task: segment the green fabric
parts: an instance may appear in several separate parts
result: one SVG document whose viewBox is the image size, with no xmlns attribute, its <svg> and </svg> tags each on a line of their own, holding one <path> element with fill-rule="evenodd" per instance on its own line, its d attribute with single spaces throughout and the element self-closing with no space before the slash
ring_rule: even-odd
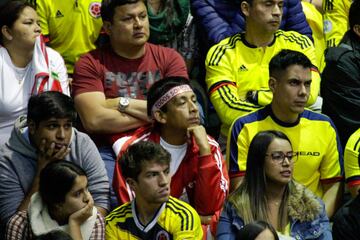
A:
<svg viewBox="0 0 360 240">
<path fill-rule="evenodd" d="M 186 23 L 187 18 L 190 11 L 190 5 L 189 0 L 165 0 L 164 2 L 165 8 L 156 15 L 152 12 L 152 8 L 148 6 L 148 14 L 150 25 L 150 37 L 149 42 L 157 44 L 162 44 L 167 43 L 173 41 L 178 34 L 182 31 Z"/>
</svg>

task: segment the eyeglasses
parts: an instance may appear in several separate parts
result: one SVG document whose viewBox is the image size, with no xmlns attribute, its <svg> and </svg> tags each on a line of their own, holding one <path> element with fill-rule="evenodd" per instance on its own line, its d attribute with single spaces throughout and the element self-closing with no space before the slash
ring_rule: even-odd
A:
<svg viewBox="0 0 360 240">
<path fill-rule="evenodd" d="M 266 154 L 266 156 L 271 156 L 272 160 L 273 160 L 279 164 L 283 164 L 286 158 L 288 159 L 289 163 L 295 162 L 297 154 L 291 151 L 292 152 L 286 152 L 286 153 L 279 151 L 275 151 L 270 154 Z"/>
</svg>

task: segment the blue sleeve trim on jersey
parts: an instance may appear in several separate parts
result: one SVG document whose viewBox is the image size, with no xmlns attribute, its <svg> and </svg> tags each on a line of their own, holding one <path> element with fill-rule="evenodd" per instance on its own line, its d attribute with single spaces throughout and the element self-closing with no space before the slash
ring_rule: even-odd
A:
<svg viewBox="0 0 360 240">
<path fill-rule="evenodd" d="M 262 121 L 263 120 L 270 115 L 270 105 L 268 105 L 262 109 L 259 110 L 248 114 L 242 117 L 239 117 L 233 124 L 230 135 L 230 153 L 229 160 L 230 158 L 229 164 L 230 164 L 229 168 L 229 172 L 232 173 L 236 172 L 235 173 L 240 171 L 238 163 L 238 151 L 237 140 L 239 135 L 245 124 L 247 124 L 258 121 Z"/>
</svg>

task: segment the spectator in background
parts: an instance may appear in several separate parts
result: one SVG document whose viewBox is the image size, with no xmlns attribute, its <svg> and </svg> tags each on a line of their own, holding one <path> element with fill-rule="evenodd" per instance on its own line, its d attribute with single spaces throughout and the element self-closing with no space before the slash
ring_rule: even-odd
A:
<svg viewBox="0 0 360 240">
<path fill-rule="evenodd" d="M 79 239 L 90 240 L 105 240 L 105 226 L 103 217 L 98 213 L 91 195 L 88 189 L 88 179 L 84 170 L 72 162 L 59 160 L 48 164 L 40 173 L 39 186 L 39 192 L 34 193 L 31 198 L 28 209 L 17 212 L 10 220 L 7 226 L 7 230 L 6 239 L 32 239 L 57 229 L 62 230 L 69 234 L 75 240 Z"/>
<path fill-rule="evenodd" d="M 341 207 L 334 217 L 333 222 L 332 230 L 333 240 L 358 240 L 360 233 L 360 194 L 357 193 L 354 199 L 351 200 Z"/>
<path fill-rule="evenodd" d="M 0 144 L 6 143 L 10 135 L 15 119 L 21 115 L 26 114 L 28 101 L 31 95 L 41 92 L 51 90 L 61 91 L 65 94 L 69 95 L 68 81 L 64 61 L 59 53 L 45 46 L 40 36 L 41 32 L 39 24 L 39 19 L 34 9 L 28 4 L 21 1 L 8 1 L 0 6 L 0 70 Z"/>
<path fill-rule="evenodd" d="M 29 101 L 27 117 L 23 116 L 18 119 L 13 129 L 12 134 L 8 142 L 0 150 L 0 230 L 4 230 L 6 224 L 11 217 L 18 211 L 27 209 L 32 195 L 39 190 L 39 179 L 41 170 L 49 163 L 56 160 L 70 161 L 75 163 L 81 167 L 85 172 L 89 180 L 88 184 L 90 192 L 94 199 L 95 205 L 100 213 L 105 216 L 109 207 L 109 185 L 104 164 L 97 150 L 95 145 L 87 135 L 78 131 L 72 127 L 76 117 L 76 113 L 73 101 L 70 97 L 58 92 L 49 91 L 31 97 Z"/>
<path fill-rule="evenodd" d="M 225 142 L 228 131 L 232 123 L 235 119 L 270 103 L 272 98 L 272 95 L 268 85 L 268 66 L 271 59 L 276 54 L 282 49 L 289 49 L 302 52 L 310 59 L 313 65 L 312 72 L 312 91 L 306 106 L 309 106 L 315 102 L 318 96 L 320 80 L 320 76 L 315 65 L 317 63 L 314 46 L 309 38 L 296 32 L 279 30 L 283 14 L 284 0 L 267 1 L 257 0 L 245 0 L 241 2 L 241 10 L 245 16 L 245 32 L 236 34 L 228 38 L 213 46 L 208 52 L 205 64 L 206 70 L 206 82 L 209 96 L 222 123 L 221 130 L 222 137 L 220 142 Z"/>
<path fill-rule="evenodd" d="M 95 49 L 95 42 L 99 35 L 102 25 L 102 21 L 100 16 L 101 0 L 83 0 L 79 1 L 67 0 L 54 1 L 44 0 L 27 0 L 36 6 L 36 11 L 39 16 L 39 21 L 46 43 L 61 54 L 65 61 L 65 62 L 69 76 L 72 77 L 74 66 L 75 63 L 82 54 Z"/>
<path fill-rule="evenodd" d="M 324 34 L 327 48 L 332 47 L 338 46 L 338 45 L 342 38 L 344 34 L 349 28 L 349 24 L 348 20 L 349 10 L 352 0 L 322 0 L 323 21 L 324 29 Z"/>
<path fill-rule="evenodd" d="M 83 55 L 76 64 L 73 85 L 73 93 L 75 104 L 80 116 L 81 121 L 86 131 L 90 133 L 98 146 L 102 158 L 105 162 L 109 178 L 112 179 L 115 162 L 115 156 L 107 139 L 108 135 L 121 132 L 125 135 L 139 127 L 148 124 L 149 120 L 146 111 L 146 100 L 148 89 L 153 83 L 164 77 L 175 76 L 188 77 L 185 63 L 181 56 L 175 50 L 147 43 L 149 36 L 149 24 L 146 6 L 143 0 L 104 0 L 102 3 L 101 14 L 104 24 L 104 28 L 110 39 L 110 44 Z M 112 207 L 117 206 L 116 201 Z"/>
<path fill-rule="evenodd" d="M 234 240 L 239 233 L 240 229 L 245 225 L 260 220 L 270 223 L 276 230 L 279 234 L 280 240 L 283 237 L 293 237 L 290 239 L 308 239 L 331 240 L 331 233 L 329 220 L 326 214 L 323 202 L 303 186 L 292 180 L 293 167 L 298 155 L 293 150 L 290 140 L 284 133 L 277 131 L 270 130 L 259 132 L 255 135 L 250 144 L 247 159 L 247 165 L 246 174 L 239 187 L 235 191 L 231 193 L 225 206 L 221 214 L 217 230 L 217 240 Z"/>
<path fill-rule="evenodd" d="M 308 23 L 311 28 L 315 49 L 317 62 L 316 66 L 318 66 L 319 70 L 319 72 L 323 72 L 322 71 L 325 66 L 325 63 L 324 52 L 326 48 L 326 44 L 324 36 L 323 17 L 322 12 L 321 12 L 316 8 L 315 1 L 318 1 L 316 0 L 301 0 L 302 7 Z"/>
<path fill-rule="evenodd" d="M 360 33 L 360 0 L 355 0 L 351 6 L 349 12 L 349 20 L 350 30 L 347 31 L 341 41 L 339 46 L 328 49 L 325 57 L 326 63 L 326 67 L 322 73 L 321 90 L 321 94 L 323 98 L 323 103 L 322 112 L 330 117 L 334 122 L 339 131 L 340 139 L 343 145 L 347 142 L 350 135 L 360 128 L 360 119 L 359 115 L 360 111 Z"/>
<path fill-rule="evenodd" d="M 205 32 L 208 41 L 209 47 L 217 43 L 226 38 L 245 31 L 246 20 L 240 6 L 241 0 L 191 0 L 191 6 L 197 23 L 200 29 Z M 307 36 L 312 40 L 312 33 L 304 15 L 300 1 L 296 0 L 284 1 L 283 10 L 283 16 L 279 24 L 279 28 L 285 31 L 294 31 Z"/>
<path fill-rule="evenodd" d="M 344 161 L 345 179 L 348 186 L 348 188 L 352 196 L 352 198 L 354 198 L 358 195 L 360 188 L 360 160 L 359 162 L 360 156 L 360 128 L 352 134 L 348 140 L 344 151 Z"/>
<path fill-rule="evenodd" d="M 140 141 L 128 148 L 119 161 L 123 170 L 124 176 L 131 189 L 136 195 L 134 200 L 124 204 L 113 211 L 106 218 L 106 240 L 131 239 L 188 239 L 201 240 L 203 234 L 201 228 L 200 219 L 195 210 L 189 204 L 170 196 L 170 181 L 171 183 L 170 169 L 171 155 L 166 150 L 156 143 Z"/>
<path fill-rule="evenodd" d="M 195 25 L 190 10 L 190 0 L 147 0 L 146 2 L 148 13 L 150 29 L 150 33 L 149 42 L 151 43 L 158 44 L 176 49 L 183 57 L 186 63 L 188 72 L 190 74 L 193 67 L 193 62 L 197 55 L 197 42 L 195 34 Z"/>
</svg>

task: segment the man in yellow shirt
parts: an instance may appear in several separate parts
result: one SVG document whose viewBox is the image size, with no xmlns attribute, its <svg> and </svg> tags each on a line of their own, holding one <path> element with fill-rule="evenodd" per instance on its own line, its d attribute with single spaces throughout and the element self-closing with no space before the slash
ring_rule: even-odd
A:
<svg viewBox="0 0 360 240">
<path fill-rule="evenodd" d="M 328 216 L 331 217 L 336 210 L 341 191 L 340 184 L 342 177 L 341 173 L 342 157 L 342 149 L 335 126 L 331 120 L 325 115 L 304 109 L 309 97 L 312 82 L 310 69 L 312 64 L 308 58 L 300 52 L 289 50 L 283 50 L 274 57 L 269 64 L 269 87 L 274 95 L 271 104 L 259 110 L 239 118 L 233 123 L 229 135 L 226 158 L 229 164 L 229 171 L 231 190 L 237 189 L 245 173 L 247 162 L 248 149 L 251 141 L 258 131 L 275 130 L 285 133 L 291 141 L 293 149 L 296 154 L 296 159 L 293 176 L 296 181 L 302 184 L 324 200 Z"/>
<path fill-rule="evenodd" d="M 213 46 L 208 52 L 206 60 L 206 82 L 211 101 L 222 123 L 221 134 L 226 137 L 230 125 L 237 118 L 271 102 L 272 96 L 267 84 L 268 78 L 268 66 L 270 59 L 282 49 L 290 49 L 302 52 L 309 58 L 314 66 L 312 69 L 312 85 L 311 94 L 307 105 L 313 104 L 316 100 L 319 92 L 320 76 L 317 70 L 316 63 L 317 63 L 315 51 L 313 44 L 309 38 L 293 31 L 286 32 L 278 29 L 281 21 L 284 1 L 282 0 L 267 1 L 263 0 L 244 0 L 241 4 L 241 9 L 245 16 L 246 20 L 246 32 L 237 34 L 222 41 L 218 44 Z"/>
<path fill-rule="evenodd" d="M 201 240 L 203 235 L 200 218 L 194 209 L 186 203 L 170 196 L 170 163 L 171 155 L 157 143 L 146 141 L 141 141 L 130 146 L 122 156 L 119 161 L 123 170 L 123 174 L 131 189 L 136 195 L 133 201 L 126 203 L 112 211 L 106 218 L 106 239 L 112 240 L 125 239 L 133 240 L 137 239 L 150 240 L 163 240 L 167 239 L 182 240 L 182 239 Z"/>
</svg>

